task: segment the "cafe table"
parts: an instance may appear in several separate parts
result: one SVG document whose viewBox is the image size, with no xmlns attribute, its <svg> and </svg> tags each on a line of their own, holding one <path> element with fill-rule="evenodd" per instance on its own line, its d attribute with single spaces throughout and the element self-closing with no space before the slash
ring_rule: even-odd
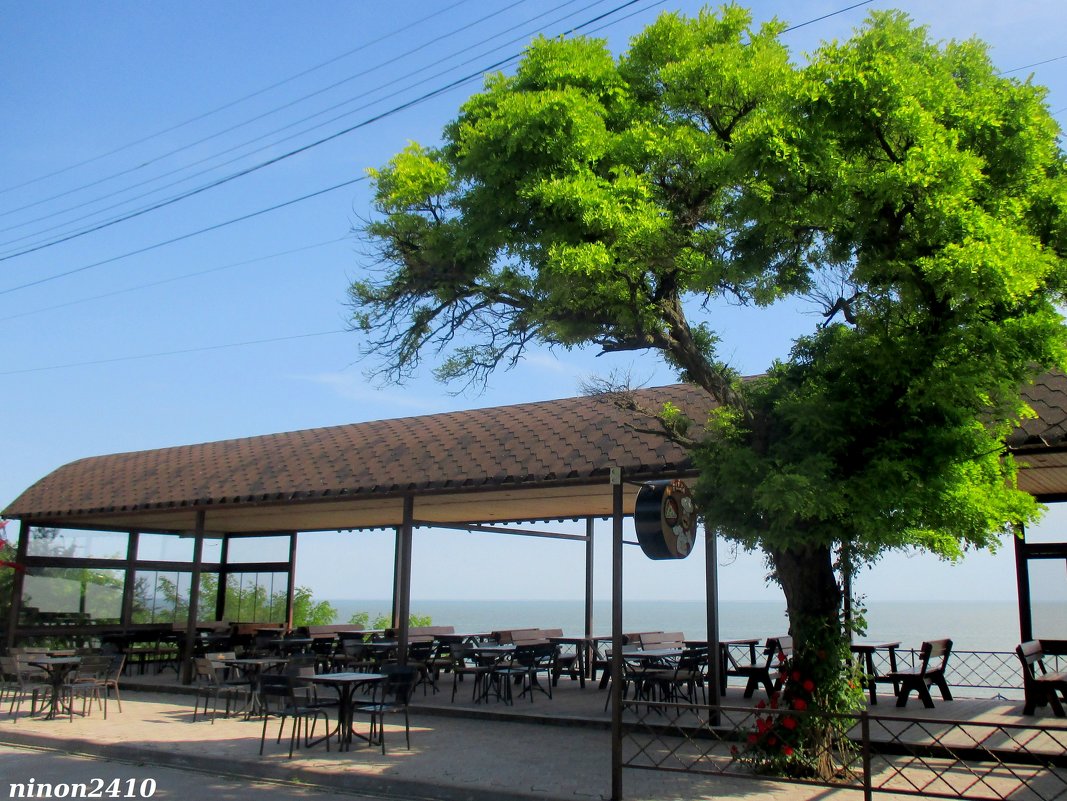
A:
<svg viewBox="0 0 1067 801">
<path fill-rule="evenodd" d="M 850 646 L 852 651 L 860 662 L 865 674 L 864 683 L 868 691 L 871 705 L 877 705 L 876 685 L 879 681 L 888 682 L 894 681 L 887 675 L 879 672 L 875 663 L 875 655 L 880 652 L 885 652 L 884 662 L 889 664 L 889 674 L 895 674 L 897 670 L 896 649 L 902 644 L 897 640 L 896 642 L 860 642 L 854 643 Z M 894 690 L 898 689 L 894 683 Z"/>
<path fill-rule="evenodd" d="M 516 646 L 510 642 L 502 644 L 479 644 L 470 646 L 466 649 L 465 653 L 470 655 L 473 660 L 481 666 L 494 666 L 500 664 L 514 653 Z M 492 676 L 492 671 L 483 677 L 481 692 L 475 695 L 474 700 L 477 704 L 487 700 L 496 682 L 490 680 Z M 497 685 L 495 690 L 498 700 L 503 697 Z"/>
<path fill-rule="evenodd" d="M 346 750 L 350 748 L 353 735 L 370 742 L 370 738 L 354 732 L 353 724 L 354 696 L 356 688 L 367 684 L 383 682 L 387 676 L 379 673 L 343 672 L 339 673 L 327 673 L 304 677 L 305 682 L 333 687 L 337 691 L 339 700 L 337 732 L 340 750 Z"/>
<path fill-rule="evenodd" d="M 548 641 L 553 644 L 570 646 L 574 648 L 576 669 L 579 677 L 579 686 L 584 689 L 588 663 L 588 656 L 591 645 L 591 639 L 583 636 L 548 636 Z"/>
<path fill-rule="evenodd" d="M 61 710 L 65 713 L 70 712 L 70 708 L 65 708 L 63 702 L 63 690 L 68 678 L 78 667 L 81 663 L 81 658 L 76 656 L 57 656 L 53 657 L 39 657 L 27 662 L 27 664 L 44 669 L 48 674 L 51 691 L 46 719 L 53 720 Z"/>
<path fill-rule="evenodd" d="M 239 658 L 222 660 L 222 664 L 236 668 L 248 677 L 250 685 L 250 689 L 245 711 L 247 718 L 262 711 L 262 701 L 259 690 L 259 680 L 262 673 L 270 669 L 286 664 L 289 659 L 280 657 L 260 657 L 258 658 Z"/>
</svg>

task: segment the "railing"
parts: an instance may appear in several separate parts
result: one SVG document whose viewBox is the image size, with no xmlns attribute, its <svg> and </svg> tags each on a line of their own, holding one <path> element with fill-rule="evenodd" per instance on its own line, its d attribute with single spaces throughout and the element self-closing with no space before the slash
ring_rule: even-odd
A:
<svg viewBox="0 0 1067 801">
<path fill-rule="evenodd" d="M 952 651 L 946 670 L 946 679 L 951 687 L 986 691 L 988 695 L 1004 694 L 1012 698 L 1022 698 L 1022 677 L 1019 659 L 1014 652 L 988 651 Z M 917 664 L 919 653 L 918 649 L 896 649 L 897 666 L 901 669 L 914 668 Z M 1067 670 L 1067 657 L 1048 655 L 1045 659 L 1046 668 L 1053 672 Z M 874 655 L 875 670 L 880 674 L 889 673 L 890 667 L 887 652 L 877 651 Z"/>
<path fill-rule="evenodd" d="M 779 710 L 623 701 L 623 766 L 628 768 L 740 777 L 764 778 L 843 789 L 862 789 L 867 800 L 880 793 L 985 801 L 1026 798 L 1036 801 L 1056 801 L 1067 798 L 1067 726 L 1028 725 L 996 722 L 921 720 L 902 717 L 872 716 L 865 712 L 850 716 Z M 758 734 L 772 728 L 780 732 L 786 715 L 799 727 L 815 725 L 827 735 L 817 739 L 822 745 L 786 746 Z"/>
</svg>

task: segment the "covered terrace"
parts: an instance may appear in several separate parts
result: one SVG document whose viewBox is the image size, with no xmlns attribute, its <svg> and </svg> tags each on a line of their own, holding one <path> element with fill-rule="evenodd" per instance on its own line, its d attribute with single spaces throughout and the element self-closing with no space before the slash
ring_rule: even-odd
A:
<svg viewBox="0 0 1067 801">
<path fill-rule="evenodd" d="M 623 518 L 632 515 L 639 485 L 650 480 L 691 476 L 694 470 L 685 451 L 655 430 L 654 422 L 602 395 L 347 425 L 82 459 L 57 469 L 26 490 L 2 514 L 21 523 L 13 600 L 3 639 L 8 647 L 31 636 L 98 635 L 105 630 L 134 629 L 134 591 L 139 571 L 173 571 L 188 575 L 188 610 L 183 641 L 183 656 L 192 655 L 199 621 L 223 621 L 225 578 L 229 572 L 283 573 L 287 577 L 286 622 L 292 624 L 293 575 L 298 553 L 298 532 L 392 528 L 396 530 L 393 617 L 403 655 L 407 640 L 413 532 L 420 527 L 459 527 L 473 530 L 575 539 L 585 544 L 585 635 L 592 635 L 593 519 L 611 517 L 616 562 L 612 629 L 621 630 L 621 554 Z M 1048 503 L 1067 499 L 1067 377 L 1057 372 L 1044 375 L 1024 394 L 1037 415 L 1013 434 L 1008 447 L 1021 460 L 1020 487 Z M 88 566 L 112 572 L 117 612 L 104 622 L 86 616 L 43 621 L 23 603 L 25 584 L 43 571 L 79 570 Z M 47 527 L 126 534 L 124 557 L 103 559 L 33 552 L 31 531 Z M 1067 559 L 1067 544 L 1030 545 L 1017 541 L 1021 640 L 1033 638 L 1026 565 L 1033 559 Z M 669 401 L 697 420 L 707 415 L 707 396 L 690 386 L 681 384 L 637 391 L 630 400 L 652 410 Z M 288 538 L 288 559 L 233 565 L 226 556 L 238 539 L 264 536 Z M 173 562 L 139 554 L 140 538 L 185 537 L 194 543 L 191 561 Z M 707 540 L 708 640 L 717 640 L 714 538 Z M 586 520 L 586 534 L 569 534 L 511 526 L 574 519 Z M 214 609 L 200 591 L 205 573 L 219 576 Z M 205 542 L 218 543 L 218 558 L 205 559 Z"/>
</svg>

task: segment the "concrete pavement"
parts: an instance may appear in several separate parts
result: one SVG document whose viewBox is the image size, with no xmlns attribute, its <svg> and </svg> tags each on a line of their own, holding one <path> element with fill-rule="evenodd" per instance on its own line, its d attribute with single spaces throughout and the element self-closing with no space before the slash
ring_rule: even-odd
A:
<svg viewBox="0 0 1067 801">
<path fill-rule="evenodd" d="M 121 765 L 140 764 L 150 770 L 189 769 L 238 782 L 242 787 L 261 780 L 297 783 L 302 787 L 379 797 L 458 801 L 509 801 L 601 799 L 610 798 L 610 735 L 602 727 L 546 725 L 542 723 L 482 720 L 413 711 L 410 752 L 404 746 L 403 729 L 391 720 L 386 732 L 386 755 L 379 748 L 361 747 L 342 753 L 319 746 L 297 750 L 293 759 L 288 759 L 288 736 L 276 745 L 277 719 L 270 721 L 264 756 L 258 756 L 262 721 L 231 718 L 192 721 L 192 696 L 124 692 L 121 714 L 112 700 L 107 721 L 98 711 L 85 718 L 47 720 L 23 716 L 13 723 L 5 704 L 0 715 L 0 742 L 51 750 L 57 777 L 71 754 L 110 758 L 117 772 Z M 860 793 L 748 779 L 711 777 L 627 769 L 624 773 L 624 798 L 634 801 L 758 797 L 776 801 L 801 801 L 832 796 L 835 801 L 858 801 Z M 46 776 L 37 775 L 37 781 L 50 780 L 52 768 Z M 16 781 L 6 774 L 2 781 Z"/>
</svg>

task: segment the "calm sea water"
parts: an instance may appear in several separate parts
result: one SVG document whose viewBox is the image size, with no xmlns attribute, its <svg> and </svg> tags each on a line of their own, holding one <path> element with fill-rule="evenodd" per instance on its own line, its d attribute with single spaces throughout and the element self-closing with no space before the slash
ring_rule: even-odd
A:
<svg viewBox="0 0 1067 801">
<path fill-rule="evenodd" d="M 923 640 L 950 637 L 956 650 L 1011 651 L 1019 641 L 1018 609 L 1013 602 L 869 602 L 867 613 L 868 640 L 897 641 L 916 648 Z M 436 625 L 452 625 L 457 632 L 479 632 L 497 629 L 534 627 L 562 628 L 567 635 L 583 634 L 584 604 L 580 601 L 478 601 L 412 600 L 412 613 L 430 616 Z M 706 638 L 705 608 L 702 601 L 627 601 L 623 611 L 623 631 L 680 631 L 694 639 Z M 783 605 L 775 602 L 720 602 L 719 639 L 772 636 L 788 630 Z M 1067 615 L 1062 604 L 1035 605 L 1035 635 L 1067 640 Z M 373 616 L 390 611 L 389 600 L 331 599 L 338 611 L 337 622 L 346 622 L 353 613 L 367 611 Z M 594 634 L 610 634 L 611 610 L 608 600 L 594 603 Z"/>
</svg>

